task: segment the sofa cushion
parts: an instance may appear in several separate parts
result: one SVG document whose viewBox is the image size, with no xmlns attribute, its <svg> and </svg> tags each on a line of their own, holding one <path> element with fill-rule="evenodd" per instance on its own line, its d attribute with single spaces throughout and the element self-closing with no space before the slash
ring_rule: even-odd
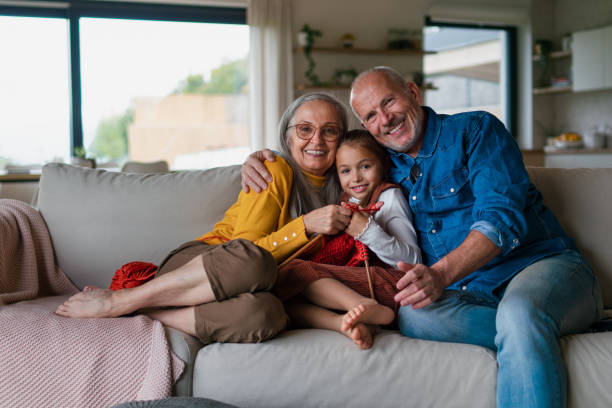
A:
<svg viewBox="0 0 612 408">
<path fill-rule="evenodd" d="M 582 169 L 538 168 L 528 168 L 530 178 L 543 195 L 544 204 L 550 208 L 557 217 L 568 235 L 576 240 L 579 249 L 589 262 L 598 276 L 601 287 L 606 308 L 612 308 L 612 247 L 610 235 L 612 231 L 612 215 L 610 210 L 612 201 L 612 168 Z"/>
<path fill-rule="evenodd" d="M 612 332 L 602 332 L 604 333 L 581 334 L 564 337 L 561 342 L 569 378 L 568 403 L 569 408 L 592 407 L 612 407 L 612 396 L 609 379 L 612 378 Z"/>
<path fill-rule="evenodd" d="M 59 266 L 79 288 L 91 283 L 108 288 L 115 270 L 125 263 L 138 260 L 159 264 L 167 253 L 182 243 L 209 231 L 236 199 L 240 188 L 240 166 L 234 166 L 198 171 L 190 171 L 160 174 L 131 174 L 89 169 L 63 164 L 46 164 L 43 169 L 41 178 L 38 207 L 49 228 Z"/>
<path fill-rule="evenodd" d="M 210 344 L 201 349 L 197 356 L 194 374 L 194 396 L 218 399 L 238 406 L 253 407 L 396 407 L 404 406 L 427 407 L 494 407 L 497 367 L 493 352 L 481 347 L 463 344 L 426 341 L 403 337 L 396 332 L 384 331 L 376 337 L 374 346 L 369 350 L 361 350 L 343 335 L 332 331 L 310 329 L 289 331 L 272 340 L 258 344 Z"/>
</svg>

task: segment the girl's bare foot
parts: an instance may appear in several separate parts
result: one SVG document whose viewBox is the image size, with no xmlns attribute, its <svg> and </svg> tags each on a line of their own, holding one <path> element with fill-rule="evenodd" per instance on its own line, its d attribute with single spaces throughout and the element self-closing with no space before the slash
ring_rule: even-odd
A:
<svg viewBox="0 0 612 408">
<path fill-rule="evenodd" d="M 349 336 L 357 346 L 364 350 L 372 347 L 373 343 L 373 336 L 371 331 L 369 327 L 362 323 L 358 323 L 349 330 L 350 336 Z"/>
<path fill-rule="evenodd" d="M 86 286 L 82 291 L 72 296 L 56 309 L 56 314 L 67 317 L 116 317 L 130 312 L 128 311 L 123 311 L 118 308 L 113 300 L 113 291 L 108 289 L 104 289 L 94 286 Z"/>
<path fill-rule="evenodd" d="M 350 310 L 344 315 L 341 328 L 343 331 L 347 331 L 355 327 L 359 323 L 363 323 L 379 325 L 383 325 L 390 324 L 395 318 L 393 310 L 386 306 L 380 304 L 373 300 L 373 301 L 361 303 Z"/>
</svg>

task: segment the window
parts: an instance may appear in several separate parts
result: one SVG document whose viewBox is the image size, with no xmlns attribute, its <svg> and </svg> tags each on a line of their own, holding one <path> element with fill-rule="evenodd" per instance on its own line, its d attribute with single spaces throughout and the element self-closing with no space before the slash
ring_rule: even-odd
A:
<svg viewBox="0 0 612 408">
<path fill-rule="evenodd" d="M 485 110 L 497 116 L 512 133 L 516 122 L 515 111 L 516 98 L 514 80 L 515 72 L 514 29 L 507 27 L 489 27 L 452 24 L 438 24 L 428 21 L 424 34 L 425 49 L 437 52 L 424 56 L 424 81 L 431 89 L 425 91 L 425 103 L 440 113 L 451 114 L 464 111 Z"/>
<path fill-rule="evenodd" d="M 0 67 L 0 163 L 0 169 L 9 164 L 20 166 L 29 166 L 51 160 L 67 160 L 70 156 L 70 96 L 68 44 L 66 40 L 69 26 L 65 20 L 49 18 L 0 16 L 0 53 L 2 60 Z"/>
<path fill-rule="evenodd" d="M 0 107 L 12 114 L 11 122 L 0 124 L 0 165 L 69 161 L 71 151 L 85 153 L 110 167 L 118 167 L 127 160 L 147 161 L 167 160 L 172 169 L 209 167 L 242 162 L 249 152 L 247 68 L 249 40 L 245 9 L 149 4 L 69 1 L 63 9 L 0 7 L 0 18 L 13 24 L 0 24 L 0 38 L 15 38 L 10 44 L 0 43 L 0 51 L 11 54 L 11 72 L 0 66 Z"/>
</svg>

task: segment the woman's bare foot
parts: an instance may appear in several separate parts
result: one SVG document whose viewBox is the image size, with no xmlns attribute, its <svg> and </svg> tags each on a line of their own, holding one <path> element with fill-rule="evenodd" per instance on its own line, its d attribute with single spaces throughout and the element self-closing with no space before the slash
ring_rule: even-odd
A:
<svg viewBox="0 0 612 408">
<path fill-rule="evenodd" d="M 395 318 L 393 310 L 386 306 L 380 304 L 373 300 L 370 302 L 365 302 L 358 305 L 348 311 L 343 317 L 341 330 L 346 331 L 355 327 L 359 323 L 363 323 L 379 325 L 383 325 L 390 324 Z"/>
<path fill-rule="evenodd" d="M 82 291 L 72 296 L 56 309 L 56 314 L 67 317 L 117 317 L 132 311 L 124 311 L 119 309 L 113 299 L 113 291 L 108 289 L 104 289 L 94 286 L 86 286 Z"/>
</svg>

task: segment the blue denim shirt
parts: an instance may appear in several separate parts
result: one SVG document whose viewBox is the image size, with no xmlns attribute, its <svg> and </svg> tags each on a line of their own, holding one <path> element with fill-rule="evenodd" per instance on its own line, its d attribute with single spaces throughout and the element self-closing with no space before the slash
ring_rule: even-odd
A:
<svg viewBox="0 0 612 408">
<path fill-rule="evenodd" d="M 500 298 L 506 283 L 518 272 L 539 259 L 570 249 L 576 249 L 573 240 L 567 237 L 552 212 L 542 204 L 541 194 L 529 180 L 517 144 L 499 120 L 487 112 L 469 112 L 452 115 L 439 115 L 428 107 L 423 107 L 427 118 L 426 131 L 421 149 L 415 158 L 389 150 L 392 163 L 391 180 L 401 186 L 414 214 L 414 222 L 425 265 L 432 265 L 461 244 L 471 230 L 478 230 L 501 249 L 501 253 L 488 264 L 447 288 L 481 293 Z M 413 171 L 413 183 L 409 174 L 415 163 L 420 171 Z"/>
</svg>

